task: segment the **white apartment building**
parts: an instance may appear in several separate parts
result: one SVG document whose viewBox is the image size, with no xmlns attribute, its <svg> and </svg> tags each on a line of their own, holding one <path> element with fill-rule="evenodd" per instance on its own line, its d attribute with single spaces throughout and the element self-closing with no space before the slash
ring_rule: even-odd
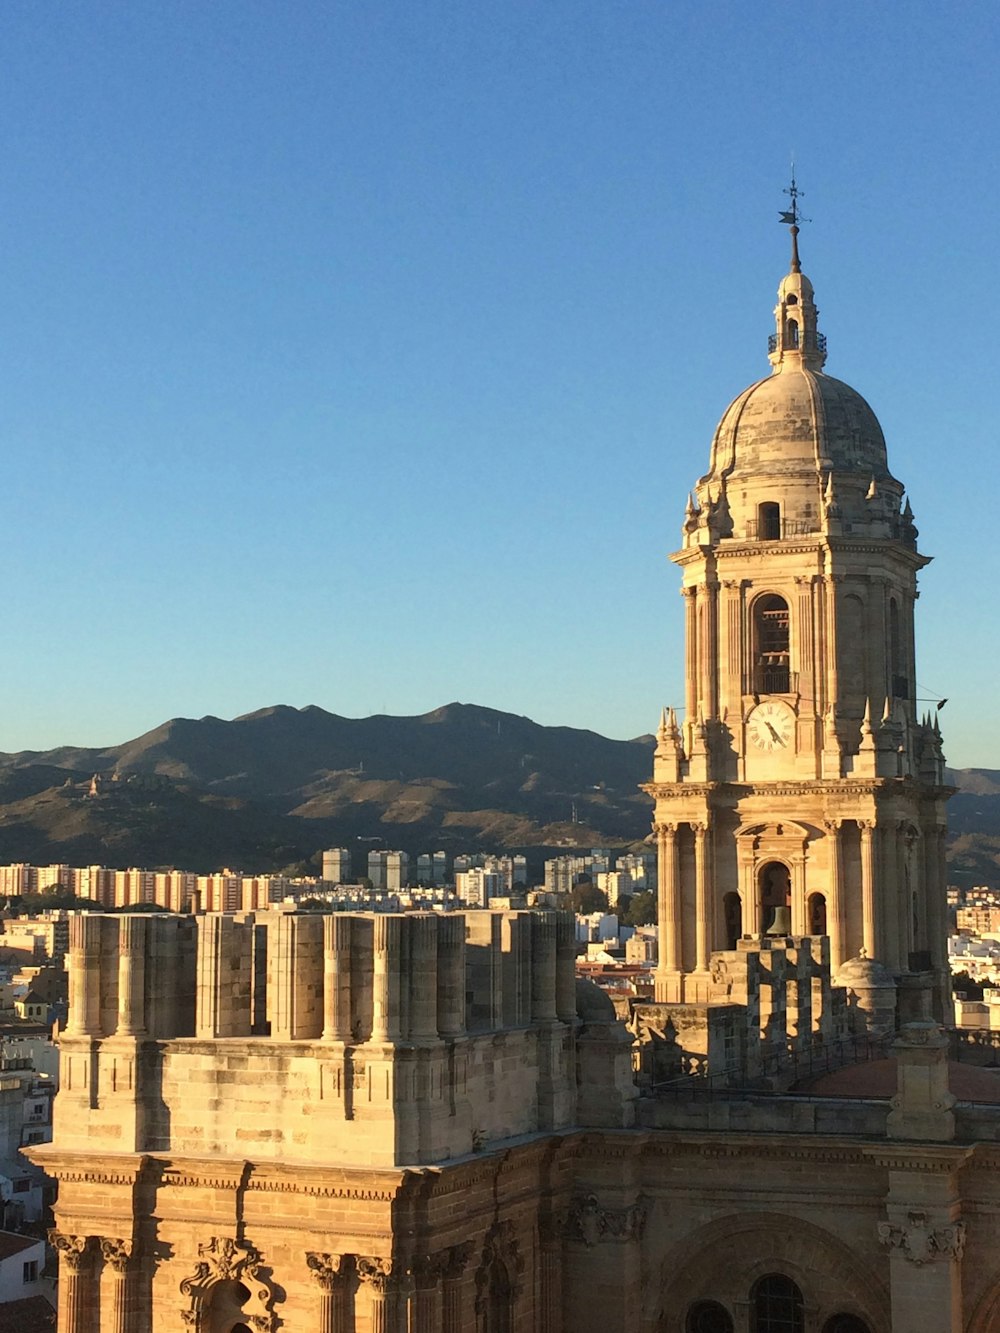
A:
<svg viewBox="0 0 1000 1333">
<path fill-rule="evenodd" d="M 459 900 L 472 907 L 488 907 L 492 899 L 506 896 L 502 876 L 482 867 L 475 867 L 463 872 L 459 872 L 455 877 L 455 892 Z"/>
</svg>

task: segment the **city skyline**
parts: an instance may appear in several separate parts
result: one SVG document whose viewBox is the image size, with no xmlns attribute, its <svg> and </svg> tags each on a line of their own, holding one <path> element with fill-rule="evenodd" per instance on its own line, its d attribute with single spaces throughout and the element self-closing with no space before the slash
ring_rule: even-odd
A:
<svg viewBox="0 0 1000 1333">
<path fill-rule="evenodd" d="M 973 495 L 992 464 L 992 345 L 981 302 L 998 266 L 989 231 L 997 187 L 982 169 L 996 143 L 992 59 L 999 18 L 983 3 L 952 15 L 921 5 L 899 18 L 848 4 L 835 14 L 717 6 L 512 4 L 499 11 L 299 4 L 291 12 L 228 3 L 39 13 L 29 4 L 8 5 L 3 20 L 10 76 L 0 94 L 8 191 L 2 226 L 5 287 L 0 322 L 8 374 L 0 425 L 8 471 L 8 700 L 0 751 L 119 743 L 176 716 L 234 716 L 279 703 L 315 704 L 348 717 L 421 714 L 455 699 L 622 738 L 653 731 L 661 706 L 682 704 L 680 582 L 664 557 L 680 545 L 683 494 L 705 470 L 712 433 L 728 401 L 766 371 L 766 339 L 788 239 L 777 223 L 792 149 L 805 198 L 802 252 L 830 344 L 829 372 L 859 388 L 879 416 L 933 565 L 922 575 L 916 674 L 923 707 L 949 695 L 941 727 L 952 766 L 1000 766 L 1000 727 L 980 709 L 997 643 L 982 606 L 998 564 Z"/>
</svg>

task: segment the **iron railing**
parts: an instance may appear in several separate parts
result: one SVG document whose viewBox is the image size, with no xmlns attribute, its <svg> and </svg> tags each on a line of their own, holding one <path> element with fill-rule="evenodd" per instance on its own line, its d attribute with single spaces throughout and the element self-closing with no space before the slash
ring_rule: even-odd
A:
<svg viewBox="0 0 1000 1333">
<path fill-rule="evenodd" d="M 809 520 L 780 518 L 776 523 L 772 520 L 749 519 L 746 523 L 746 538 L 752 540 L 777 540 L 789 537 L 807 535 L 816 530 Z"/>
<path fill-rule="evenodd" d="M 754 668 L 752 685 L 754 694 L 791 694 L 798 693 L 798 673 L 790 670 L 787 664 L 770 663 L 768 664 L 759 664 Z"/>
<path fill-rule="evenodd" d="M 800 334 L 800 340 L 797 346 L 789 343 L 789 350 L 807 350 L 825 353 L 827 349 L 827 342 L 826 335 L 818 332 L 807 332 Z M 778 348 L 778 338 L 776 333 L 768 336 L 768 353 L 774 353 Z"/>
<path fill-rule="evenodd" d="M 815 1098 L 818 1094 L 790 1092 L 786 1089 L 804 1080 L 851 1065 L 882 1059 L 888 1055 L 894 1036 L 877 1037 L 865 1034 L 857 1034 L 832 1042 L 810 1047 L 803 1051 L 769 1051 L 761 1058 L 758 1077 L 749 1083 L 744 1068 L 736 1067 L 712 1074 L 693 1072 L 652 1084 L 649 1090 L 653 1096 L 674 1100 L 700 1100 L 712 1097 L 773 1096 Z M 782 1088 L 768 1086 L 774 1078 L 781 1078 Z"/>
</svg>

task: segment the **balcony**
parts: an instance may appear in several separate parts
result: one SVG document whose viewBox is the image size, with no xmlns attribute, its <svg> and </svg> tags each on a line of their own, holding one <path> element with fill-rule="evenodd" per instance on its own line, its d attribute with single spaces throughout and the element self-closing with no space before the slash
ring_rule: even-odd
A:
<svg viewBox="0 0 1000 1333">
<path fill-rule="evenodd" d="M 826 335 L 818 332 L 807 332 L 801 336 L 798 345 L 790 344 L 786 350 L 799 350 L 816 351 L 825 354 L 827 349 L 827 342 Z M 775 333 L 768 336 L 768 351 L 771 355 L 778 350 L 778 338 Z"/>
<path fill-rule="evenodd" d="M 810 520 L 782 518 L 775 520 L 771 518 L 746 520 L 745 535 L 748 540 L 763 540 L 767 541 L 807 535 L 815 530 Z"/>
<path fill-rule="evenodd" d="M 753 692 L 760 695 L 773 694 L 798 694 L 798 673 L 790 670 L 787 662 L 765 662 L 757 664 L 753 673 Z"/>
</svg>

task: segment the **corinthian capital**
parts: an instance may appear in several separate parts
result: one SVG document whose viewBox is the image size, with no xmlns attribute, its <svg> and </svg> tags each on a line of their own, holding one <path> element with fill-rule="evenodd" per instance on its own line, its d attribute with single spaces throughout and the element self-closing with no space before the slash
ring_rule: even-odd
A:
<svg viewBox="0 0 1000 1333">
<path fill-rule="evenodd" d="M 360 1280 L 378 1293 L 386 1293 L 393 1275 L 392 1259 L 367 1256 L 358 1256 L 357 1261 L 357 1273 Z"/>
<path fill-rule="evenodd" d="M 58 1253 L 61 1265 L 65 1265 L 70 1272 L 79 1272 L 90 1257 L 90 1237 L 63 1233 L 53 1229 L 49 1231 L 48 1236 L 49 1242 Z"/>
<path fill-rule="evenodd" d="M 101 1237 L 99 1241 L 102 1258 L 108 1264 L 118 1273 L 124 1273 L 131 1259 L 133 1251 L 133 1242 L 129 1240 Z"/>
<path fill-rule="evenodd" d="M 315 1281 L 325 1290 L 333 1290 L 336 1285 L 345 1278 L 347 1266 L 347 1256 L 339 1253 L 322 1253 L 306 1252 L 307 1265 Z"/>
</svg>

